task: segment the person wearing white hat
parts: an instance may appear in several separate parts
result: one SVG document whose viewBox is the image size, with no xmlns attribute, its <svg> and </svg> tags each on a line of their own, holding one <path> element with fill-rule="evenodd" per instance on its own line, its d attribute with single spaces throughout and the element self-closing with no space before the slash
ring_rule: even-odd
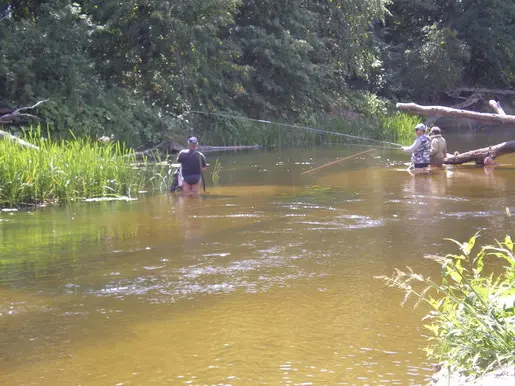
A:
<svg viewBox="0 0 515 386">
<path fill-rule="evenodd" d="M 430 161 L 430 148 L 431 140 L 425 133 L 427 129 L 426 125 L 420 123 L 415 126 L 415 132 L 417 137 L 412 145 L 408 147 L 402 147 L 402 150 L 412 154 L 411 159 L 412 163 L 412 167 L 416 169 L 426 170 L 429 165 Z"/>
</svg>

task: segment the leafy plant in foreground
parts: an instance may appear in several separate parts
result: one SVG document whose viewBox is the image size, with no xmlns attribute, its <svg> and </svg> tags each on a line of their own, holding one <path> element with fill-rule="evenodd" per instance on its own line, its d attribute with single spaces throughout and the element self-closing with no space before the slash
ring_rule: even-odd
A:
<svg viewBox="0 0 515 386">
<path fill-rule="evenodd" d="M 392 277 L 380 276 L 389 286 L 399 288 L 405 292 L 404 304 L 412 295 L 418 298 L 417 304 L 424 303 L 428 304 L 432 311 L 424 318 L 432 322 L 424 327 L 431 330 L 430 345 L 426 350 L 430 358 L 437 360 L 452 371 L 458 371 L 468 375 L 480 376 L 492 370 L 515 364 L 515 266 L 514 245 L 510 237 L 506 236 L 505 240 L 494 245 L 484 246 L 474 257 L 471 253 L 476 243 L 477 234 L 464 244 L 451 239 L 460 249 L 460 254 L 451 254 L 444 257 L 426 256 L 441 265 L 441 283 L 414 272 L 408 267 L 406 272 L 397 269 Z M 496 257 L 505 263 L 503 272 L 496 276 L 492 273 L 484 275 L 485 261 L 486 257 Z"/>
</svg>

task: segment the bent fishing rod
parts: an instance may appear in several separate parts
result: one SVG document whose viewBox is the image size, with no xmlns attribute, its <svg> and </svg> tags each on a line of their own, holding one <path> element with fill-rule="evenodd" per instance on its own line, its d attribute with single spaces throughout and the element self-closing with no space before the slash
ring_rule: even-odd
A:
<svg viewBox="0 0 515 386">
<path fill-rule="evenodd" d="M 391 142 L 369 138 L 359 136 L 336 132 L 329 131 L 325 130 L 301 125 L 291 124 L 285 123 L 275 122 L 267 120 L 256 119 L 238 116 L 217 113 L 203 112 L 205 111 L 190 110 L 190 113 L 205 115 L 209 115 L 222 117 L 236 119 L 251 121 L 256 122 L 293 128 L 324 134 L 347 137 L 350 138 L 363 141 L 369 141 L 387 144 L 396 147 L 396 150 L 400 150 L 403 145 Z"/>
</svg>

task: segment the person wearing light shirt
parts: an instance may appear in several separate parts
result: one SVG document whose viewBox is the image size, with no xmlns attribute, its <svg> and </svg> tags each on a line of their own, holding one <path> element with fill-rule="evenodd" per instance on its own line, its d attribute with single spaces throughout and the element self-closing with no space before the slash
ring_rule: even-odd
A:
<svg viewBox="0 0 515 386">
<path fill-rule="evenodd" d="M 425 134 L 427 127 L 421 123 L 416 125 L 415 132 L 417 137 L 411 146 L 407 147 L 402 147 L 402 150 L 412 154 L 411 158 L 412 166 L 416 169 L 420 169 L 425 170 L 429 166 L 430 160 L 430 151 L 431 139 Z"/>
</svg>

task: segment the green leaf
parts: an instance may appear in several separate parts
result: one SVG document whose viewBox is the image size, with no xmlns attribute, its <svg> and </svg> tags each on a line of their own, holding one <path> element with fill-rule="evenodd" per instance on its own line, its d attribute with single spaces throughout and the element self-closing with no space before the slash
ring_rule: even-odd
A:
<svg viewBox="0 0 515 386">
<path fill-rule="evenodd" d="M 452 279 L 459 284 L 461 284 L 462 280 L 462 275 L 455 271 L 452 271 L 449 273 Z"/>
<path fill-rule="evenodd" d="M 434 325 L 424 325 L 424 327 L 432 332 L 433 332 L 434 335 L 437 336 L 439 335 L 439 331 L 440 329 L 438 325 L 432 324 Z"/>
</svg>

